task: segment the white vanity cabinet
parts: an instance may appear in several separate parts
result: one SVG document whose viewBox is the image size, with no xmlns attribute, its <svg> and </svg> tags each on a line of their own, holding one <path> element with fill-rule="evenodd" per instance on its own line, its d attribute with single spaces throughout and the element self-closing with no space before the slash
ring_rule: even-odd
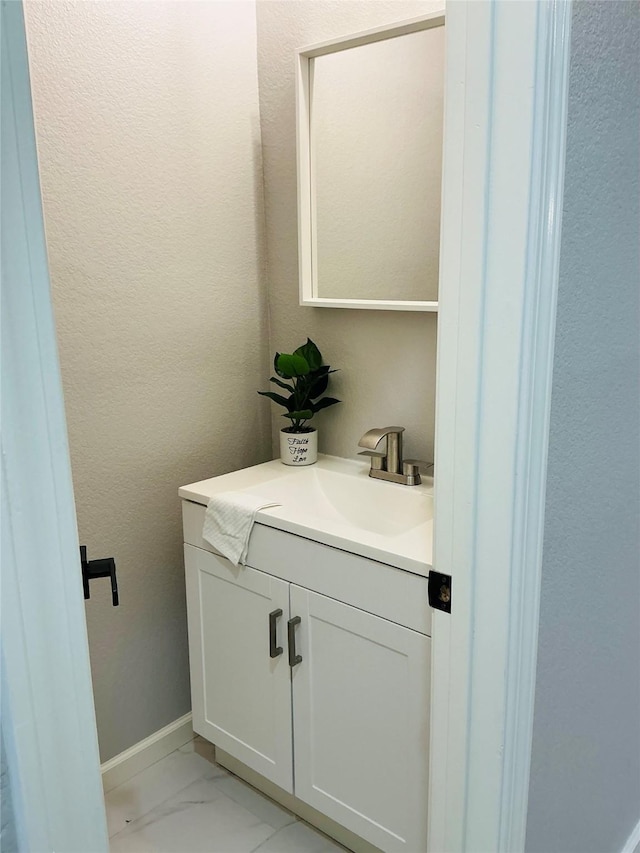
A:
<svg viewBox="0 0 640 853">
<path fill-rule="evenodd" d="M 184 501 L 185 554 L 194 730 L 249 768 L 382 851 L 426 851 L 430 653 L 426 579 L 261 524 L 254 527 L 248 561 L 251 567 L 235 567 L 200 538 L 205 507 Z M 377 580 L 379 589 L 360 594 L 358 590 Z M 396 621 L 404 608 L 410 628 Z"/>
<path fill-rule="evenodd" d="M 235 568 L 227 559 L 185 544 L 185 557 L 193 724 L 194 730 L 288 792 L 293 793 L 291 692 L 289 667 L 282 632 L 289 616 L 289 583 L 246 567 Z M 281 617 L 271 616 L 282 652 L 275 658 L 269 655 L 269 614 L 280 612 Z"/>
<path fill-rule="evenodd" d="M 291 610 L 302 617 L 295 646 L 302 659 L 292 670 L 294 738 L 295 791 L 297 797 L 385 851 L 426 851 L 427 762 L 430 655 L 430 638 L 350 606 L 291 585 Z"/>
</svg>

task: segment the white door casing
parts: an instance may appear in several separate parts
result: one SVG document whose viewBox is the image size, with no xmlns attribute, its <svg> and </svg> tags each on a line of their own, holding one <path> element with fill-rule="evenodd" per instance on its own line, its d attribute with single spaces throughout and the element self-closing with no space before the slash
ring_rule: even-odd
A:
<svg viewBox="0 0 640 853">
<path fill-rule="evenodd" d="M 67 853 L 106 853 L 108 845 L 99 762 L 71 472 L 49 283 L 22 7 L 21 2 L 1 2 L 2 116 L 2 604 L 3 702 L 10 706 L 11 728 L 2 732 L 10 743 L 10 771 L 21 849 L 36 851 L 58 850 Z"/>
<path fill-rule="evenodd" d="M 452 576 L 452 615 L 434 612 L 429 850 L 438 853 L 501 851 L 511 853 L 524 849 L 533 713 L 545 481 L 563 183 L 571 3 L 564 0 L 521 2 L 451 2 L 447 8 L 447 55 L 435 470 L 435 568 Z"/>
</svg>

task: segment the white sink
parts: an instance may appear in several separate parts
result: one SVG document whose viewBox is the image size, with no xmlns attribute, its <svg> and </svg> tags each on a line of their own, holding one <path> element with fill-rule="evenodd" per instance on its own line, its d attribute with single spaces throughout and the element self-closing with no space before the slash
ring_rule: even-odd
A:
<svg viewBox="0 0 640 853">
<path fill-rule="evenodd" d="M 297 512 L 301 511 L 313 518 L 339 522 L 369 532 L 390 536 L 396 536 L 420 525 L 433 518 L 432 497 L 423 491 L 414 491 L 414 487 L 400 487 L 388 488 L 388 483 L 352 475 L 357 472 L 340 473 L 315 465 L 304 469 L 295 470 L 291 474 L 256 487 L 251 492 L 278 501 L 285 507 L 295 507 Z"/>
<path fill-rule="evenodd" d="M 432 479 L 425 477 L 421 486 L 406 486 L 373 479 L 368 476 L 369 464 L 321 455 L 315 465 L 301 468 L 287 467 L 277 460 L 207 480 L 181 488 L 179 494 L 183 498 L 204 504 L 216 493 L 235 490 L 242 490 L 279 502 L 280 506 L 265 509 L 258 513 L 257 522 L 284 530 L 410 571 L 427 575 L 431 566 L 433 522 Z"/>
</svg>

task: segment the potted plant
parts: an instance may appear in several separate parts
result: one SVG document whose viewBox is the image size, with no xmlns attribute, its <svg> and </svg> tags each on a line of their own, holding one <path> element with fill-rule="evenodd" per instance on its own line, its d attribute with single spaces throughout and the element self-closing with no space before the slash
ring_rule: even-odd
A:
<svg viewBox="0 0 640 853">
<path fill-rule="evenodd" d="M 286 409 L 282 416 L 291 421 L 290 425 L 281 429 L 280 434 L 281 459 L 284 464 L 299 466 L 311 465 L 317 461 L 317 430 L 309 425 L 309 421 L 321 410 L 340 402 L 337 398 L 321 397 L 327 390 L 330 374 L 337 371 L 331 369 L 329 365 L 324 365 L 321 353 L 315 343 L 308 338 L 306 343 L 290 354 L 276 352 L 274 360 L 274 369 L 277 376 L 270 377 L 270 381 L 282 389 L 289 392 L 288 396 L 271 391 L 257 392 L 269 398 Z"/>
</svg>

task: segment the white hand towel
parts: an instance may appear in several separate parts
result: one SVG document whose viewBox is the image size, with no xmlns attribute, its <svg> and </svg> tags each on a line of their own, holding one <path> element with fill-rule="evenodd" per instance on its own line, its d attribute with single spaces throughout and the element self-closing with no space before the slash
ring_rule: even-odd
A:
<svg viewBox="0 0 640 853">
<path fill-rule="evenodd" d="M 247 557 L 250 536 L 257 512 L 263 508 L 280 505 L 276 502 L 245 492 L 224 492 L 211 498 L 206 509 L 202 537 L 235 565 L 244 565 Z"/>
</svg>

